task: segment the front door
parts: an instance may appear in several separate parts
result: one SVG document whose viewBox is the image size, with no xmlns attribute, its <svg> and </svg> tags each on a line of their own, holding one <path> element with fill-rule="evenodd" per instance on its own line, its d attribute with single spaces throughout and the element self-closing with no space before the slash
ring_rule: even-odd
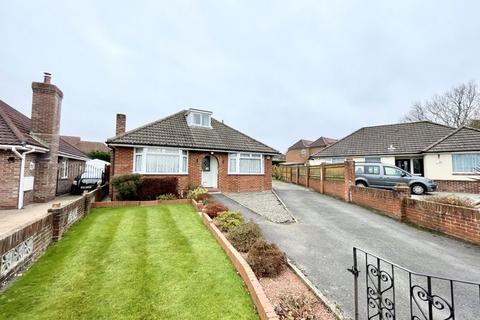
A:
<svg viewBox="0 0 480 320">
<path fill-rule="evenodd" d="M 218 163 L 215 157 L 213 156 L 205 156 L 202 161 L 202 186 L 208 188 L 217 188 L 218 186 Z"/>
</svg>

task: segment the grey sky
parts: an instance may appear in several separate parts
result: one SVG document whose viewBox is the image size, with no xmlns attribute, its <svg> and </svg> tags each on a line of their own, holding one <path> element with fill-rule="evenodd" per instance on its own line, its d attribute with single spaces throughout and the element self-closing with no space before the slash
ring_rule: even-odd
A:
<svg viewBox="0 0 480 320">
<path fill-rule="evenodd" d="M 189 107 L 203 108 L 214 111 L 214 117 L 282 151 L 299 138 L 314 139 L 321 135 L 339 138 L 362 126 L 397 122 L 415 100 L 424 99 L 462 82 L 480 78 L 480 1 L 473 1 L 230 1 L 212 1 L 2 1 L 0 5 L 0 98 L 30 116 L 31 94 L 30 82 L 41 80 L 43 71 L 52 72 L 54 81 L 64 92 L 61 134 L 80 135 L 83 139 L 104 140 L 114 134 L 114 117 L 117 112 L 127 113 L 127 130 Z"/>
</svg>

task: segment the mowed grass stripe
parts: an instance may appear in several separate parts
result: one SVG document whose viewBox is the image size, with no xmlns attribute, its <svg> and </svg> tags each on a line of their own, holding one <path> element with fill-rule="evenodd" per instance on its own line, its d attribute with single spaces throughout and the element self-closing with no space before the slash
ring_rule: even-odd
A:
<svg viewBox="0 0 480 320">
<path fill-rule="evenodd" d="M 241 280 L 228 258 L 205 227 L 191 205 L 173 205 L 171 206 L 110 208 L 95 209 L 92 214 L 72 228 L 64 239 L 49 249 L 47 253 L 31 270 L 0 297 L 0 319 L 76 319 L 80 318 L 103 319 L 258 319 L 252 302 Z"/>
</svg>

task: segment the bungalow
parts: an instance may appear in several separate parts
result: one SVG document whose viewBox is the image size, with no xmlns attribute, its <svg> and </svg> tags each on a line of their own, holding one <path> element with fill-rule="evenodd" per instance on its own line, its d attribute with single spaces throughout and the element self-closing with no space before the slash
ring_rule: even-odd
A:
<svg viewBox="0 0 480 320">
<path fill-rule="evenodd" d="M 180 191 L 192 186 L 201 186 L 227 192 L 259 191 L 270 190 L 272 185 L 272 158 L 278 151 L 240 132 L 213 118 L 210 111 L 195 109 L 181 111 L 167 117 L 127 132 L 125 132 L 126 116 L 121 114 L 117 114 L 116 127 L 116 136 L 107 140 L 107 144 L 113 151 L 111 163 L 111 178 L 125 174 L 138 173 L 142 175 L 165 176 L 173 176 L 178 177 Z"/>
<path fill-rule="evenodd" d="M 439 186 L 439 191 L 480 192 L 480 181 L 476 180 L 476 169 L 480 167 L 480 131 L 469 127 L 463 127 L 456 129 L 446 126 L 426 121 L 414 122 L 361 128 L 330 146 L 318 152 L 310 157 L 310 165 L 322 163 L 341 163 L 347 158 L 352 158 L 356 161 L 379 162 L 393 164 L 413 174 L 427 177 L 436 181 Z"/>
<path fill-rule="evenodd" d="M 33 93 L 31 119 L 21 113 L 6 103 L 0 100 L 0 208 L 21 208 L 25 205 L 35 202 L 46 202 L 52 200 L 57 194 L 68 192 L 76 173 L 72 170 L 72 166 L 80 169 L 88 158 L 79 150 L 70 144 L 59 135 L 61 107 L 63 93 L 59 88 L 51 83 L 51 74 L 45 73 L 44 82 L 32 82 Z"/>
</svg>

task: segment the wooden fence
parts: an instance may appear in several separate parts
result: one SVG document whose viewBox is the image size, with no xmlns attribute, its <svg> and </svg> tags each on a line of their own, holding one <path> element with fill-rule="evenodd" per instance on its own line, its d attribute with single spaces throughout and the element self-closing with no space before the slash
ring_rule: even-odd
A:
<svg viewBox="0 0 480 320">
<path fill-rule="evenodd" d="M 354 181 L 354 165 L 353 161 L 348 161 L 341 164 L 324 164 L 312 166 L 295 164 L 296 165 L 283 165 L 275 166 L 273 170 L 273 177 L 276 179 L 291 183 L 298 184 L 313 189 L 313 190 L 347 200 L 348 200 L 348 188 Z"/>
</svg>

